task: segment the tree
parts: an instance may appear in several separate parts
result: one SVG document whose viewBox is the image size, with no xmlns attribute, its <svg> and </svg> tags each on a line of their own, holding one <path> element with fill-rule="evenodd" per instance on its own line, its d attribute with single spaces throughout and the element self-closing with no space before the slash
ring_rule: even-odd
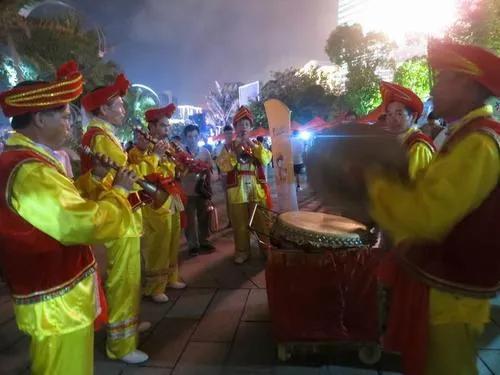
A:
<svg viewBox="0 0 500 375">
<path fill-rule="evenodd" d="M 134 88 L 129 89 L 124 99 L 124 102 L 127 109 L 127 115 L 122 126 L 118 129 L 117 136 L 123 141 L 128 141 L 133 139 L 133 132 L 135 127 L 140 127 L 145 128 L 147 125 L 145 118 L 145 112 L 152 107 L 157 107 L 160 103 L 146 91 L 141 88 Z"/>
<path fill-rule="evenodd" d="M 215 85 L 215 90 L 211 90 L 207 98 L 207 106 L 208 110 L 207 114 L 208 118 L 219 130 L 226 125 L 231 124 L 232 119 L 238 107 L 239 97 L 238 87 L 242 85 L 242 83 L 225 83 L 221 86 L 216 80 Z"/>
<path fill-rule="evenodd" d="M 500 0 L 461 0 L 459 6 L 459 16 L 457 20 L 448 31 L 448 37 L 453 40 L 469 44 L 476 44 L 493 50 L 500 54 Z"/>
<path fill-rule="evenodd" d="M 68 60 L 73 59 L 77 61 L 85 78 L 85 88 L 88 92 L 96 87 L 105 85 L 112 82 L 119 70 L 118 65 L 112 61 L 103 60 L 99 53 L 99 39 L 96 30 L 86 31 L 82 26 L 80 19 L 76 13 L 68 13 L 63 16 L 48 19 L 31 16 L 27 18 L 20 15 L 20 10 L 24 6 L 36 3 L 38 1 L 22 0 L 3 0 L 0 12 L 0 44 L 7 47 L 0 56 L 0 88 L 4 90 L 10 88 L 23 80 L 50 80 L 54 78 L 57 67 Z M 78 133 L 82 133 L 80 128 Z"/>
<path fill-rule="evenodd" d="M 378 75 L 383 71 L 392 70 L 396 66 L 391 56 L 395 46 L 384 34 L 375 32 L 364 34 L 360 24 L 353 25 L 342 25 L 337 27 L 328 38 L 325 50 L 331 61 L 338 65 L 347 67 L 348 72 L 347 76 L 345 97 L 346 101 L 357 114 L 362 115 L 367 113 L 378 105 L 380 98 L 378 87 L 380 79 Z"/>
<path fill-rule="evenodd" d="M 0 63 L 5 68 L 0 70 L 0 79 L 5 86 L 9 86 L 12 82 L 27 79 L 22 68 L 28 66 L 35 70 L 38 79 L 52 79 L 58 66 L 71 59 L 77 60 L 85 77 L 87 90 L 103 85 L 115 76 L 119 69 L 117 64 L 111 61 L 105 61 L 100 57 L 98 32 L 94 30 L 84 30 L 79 17 L 76 13 L 68 13 L 62 16 L 48 19 L 34 17 L 24 18 L 18 14 L 22 6 L 31 4 L 36 1 L 18 0 L 8 0 L 0 12 L 0 20 L 4 21 L 0 27 L 0 43 L 8 47 L 8 55 L 4 55 Z M 8 69 L 10 76 L 5 75 Z M 15 76 L 10 68 L 14 68 Z"/>
<path fill-rule="evenodd" d="M 345 95 L 345 101 L 350 109 L 354 111 L 358 115 L 365 115 L 375 108 L 381 103 L 380 86 L 380 77 L 371 69 L 359 65 L 355 65 L 348 71 L 347 78 Z"/>
<path fill-rule="evenodd" d="M 289 107 L 292 112 L 292 119 L 300 123 L 305 123 L 317 116 L 327 119 L 338 107 L 340 102 L 338 97 L 332 88 L 328 85 L 324 76 L 319 73 L 316 69 L 309 72 L 304 72 L 295 68 L 291 68 L 281 72 L 273 72 L 271 80 L 265 83 L 262 88 L 260 93 L 261 101 L 252 102 L 250 106 L 255 118 L 255 123 L 267 127 L 268 125 L 263 104 L 266 100 L 274 98 L 280 100 Z"/>
<path fill-rule="evenodd" d="M 410 89 L 417 94 L 420 98 L 424 98 L 429 95 L 431 87 L 430 73 L 426 58 L 424 57 L 415 57 L 405 61 L 397 69 L 394 76 L 394 82 Z"/>
</svg>

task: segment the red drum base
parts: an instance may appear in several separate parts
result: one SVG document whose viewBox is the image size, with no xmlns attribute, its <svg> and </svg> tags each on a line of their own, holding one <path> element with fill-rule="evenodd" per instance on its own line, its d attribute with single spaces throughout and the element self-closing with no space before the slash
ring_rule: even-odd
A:
<svg viewBox="0 0 500 375">
<path fill-rule="evenodd" d="M 275 340 L 281 343 L 300 342 L 343 342 L 378 343 L 380 336 L 380 301 L 379 290 L 375 275 L 375 271 L 382 254 L 380 249 L 365 247 L 341 251 L 327 251 L 320 253 L 309 253 L 274 250 L 270 252 L 266 270 L 267 293 L 272 323 L 272 329 Z"/>
</svg>

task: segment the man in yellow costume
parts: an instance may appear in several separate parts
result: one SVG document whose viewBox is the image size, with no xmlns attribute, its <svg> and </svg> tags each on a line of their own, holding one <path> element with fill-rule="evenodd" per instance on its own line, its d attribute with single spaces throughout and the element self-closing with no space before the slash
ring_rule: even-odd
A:
<svg viewBox="0 0 500 375">
<path fill-rule="evenodd" d="M 149 322 L 143 322 L 139 324 L 140 286 L 141 282 L 140 267 L 140 238 L 142 234 L 142 217 L 140 208 L 134 211 L 134 232 L 118 240 L 105 243 L 107 254 L 108 263 L 106 285 L 106 294 L 109 307 L 109 322 L 107 328 L 106 352 L 110 359 L 119 359 L 127 363 L 141 363 L 148 359 L 148 355 L 137 349 L 138 341 L 138 333 L 151 327 Z M 153 172 L 157 167 L 160 156 L 164 154 L 166 149 L 165 144 L 160 142 L 156 145 L 151 155 L 146 157 L 138 164 L 129 164 L 127 154 L 123 149 L 115 134 L 115 130 L 124 124 L 125 111 L 122 98 L 128 89 L 129 84 L 124 75 L 120 74 L 113 85 L 99 88 L 84 96 L 82 100 L 82 105 L 91 116 L 91 120 L 82 139 L 83 146 L 88 147 L 95 153 L 103 154 L 119 166 L 130 166 L 138 176 L 143 177 Z M 89 198 L 93 198 L 99 192 L 109 188 L 109 176 L 104 177 L 98 185 L 91 180 L 89 171 L 90 159 L 82 154 L 82 175 L 79 180 L 79 185 Z M 137 198 L 134 204 L 140 204 Z M 130 199 L 139 195 L 131 195 Z"/>
<path fill-rule="evenodd" d="M 176 180 L 176 165 L 171 157 L 164 155 L 160 161 L 157 170 L 149 178 L 155 177 L 156 182 L 164 185 L 166 189 L 170 191 L 169 201 L 160 209 L 155 209 L 149 206 L 143 208 L 144 233 L 143 240 L 143 252 L 145 263 L 145 280 L 142 295 L 149 296 L 157 303 L 164 303 L 169 300 L 165 292 L 166 287 L 177 289 L 184 289 L 187 285 L 179 280 L 178 263 L 179 242 L 181 231 L 181 214 L 184 210 L 184 194 L 179 184 Z M 146 111 L 145 116 L 148 123 L 149 135 L 155 140 L 166 140 L 168 133 L 169 121 L 176 108 L 173 103 L 163 108 L 156 108 Z M 129 151 L 129 158 L 132 163 L 139 164 L 146 157 L 152 154 L 152 146 L 144 143 L 144 137 L 138 133 L 139 144 Z"/>
<path fill-rule="evenodd" d="M 71 178 L 66 176 L 64 167 L 54 151 L 62 146 L 69 133 L 71 115 L 68 103 L 78 98 L 82 93 L 83 79 L 75 62 L 70 62 L 59 68 L 56 82 L 24 82 L 0 95 L 0 104 L 5 115 L 12 118 L 14 132 L 8 140 L 5 151 L 0 155 L 0 269 L 12 295 L 17 323 L 20 330 L 31 336 L 31 372 L 38 375 L 93 375 L 93 323 L 98 313 L 105 310 L 105 304 L 97 277 L 96 263 L 89 244 L 108 241 L 128 235 L 132 230 L 132 209 L 126 197 L 135 180 L 133 172 L 122 170 L 117 173 L 111 187 L 93 200 L 83 199 Z"/>
<path fill-rule="evenodd" d="M 386 115 L 385 127 L 389 132 L 398 136 L 408 151 L 409 165 L 409 174 L 411 179 L 415 178 L 418 172 L 426 168 L 432 160 L 435 149 L 432 139 L 426 135 L 413 125 L 423 112 L 423 104 L 419 97 L 410 90 L 402 86 L 396 84 L 382 81 L 380 86 L 380 90 Z"/>
<path fill-rule="evenodd" d="M 229 211 L 234 234 L 235 250 L 234 263 L 239 264 L 246 262 L 250 256 L 250 234 L 248 228 L 250 215 L 255 205 L 271 208 L 271 200 L 269 188 L 265 179 L 264 168 L 271 161 L 272 153 L 261 144 L 250 141 L 249 136 L 253 123 L 253 116 L 249 109 L 242 105 L 234 116 L 233 123 L 237 136 L 236 140 L 229 147 L 225 147 L 217 159 L 217 163 L 222 172 L 227 174 L 227 197 L 229 204 Z M 266 229 L 265 218 L 259 210 L 256 216 L 256 226 L 261 227 L 261 232 L 265 233 Z"/>
<path fill-rule="evenodd" d="M 401 182 L 394 177 L 381 171 L 372 171 L 367 175 L 372 215 L 381 227 L 391 234 L 397 246 L 381 271 L 382 280 L 392 287 L 392 298 L 385 344 L 387 348 L 403 352 L 404 374 L 461 375 L 476 374 L 476 341 L 484 326 L 489 320 L 489 300 L 500 288 L 500 254 L 498 245 L 500 194 L 499 184 L 500 172 L 500 124 L 491 118 L 492 109 L 484 104 L 489 96 L 500 96 L 500 59 L 492 53 L 478 47 L 440 42 L 434 42 L 429 47 L 429 63 L 438 75 L 433 94 L 436 115 L 450 123 L 451 134 L 440 152 L 424 171 L 418 173 L 411 184 Z"/>
</svg>

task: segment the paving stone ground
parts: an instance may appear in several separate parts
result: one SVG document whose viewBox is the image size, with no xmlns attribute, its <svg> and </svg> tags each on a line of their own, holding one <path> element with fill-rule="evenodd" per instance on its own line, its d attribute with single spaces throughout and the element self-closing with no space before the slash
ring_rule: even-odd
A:
<svg viewBox="0 0 500 375">
<path fill-rule="evenodd" d="M 188 259 L 183 248 L 180 272 L 189 287 L 181 291 L 167 290 L 171 301 L 161 306 L 144 298 L 141 307 L 141 318 L 152 322 L 153 328 L 141 336 L 140 348 L 148 353 L 152 359 L 143 366 L 129 366 L 106 358 L 104 354 L 104 336 L 102 332 L 97 333 L 95 343 L 95 375 L 209 375 L 213 374 L 234 375 L 353 375 L 398 374 L 398 359 L 385 354 L 380 364 L 369 369 L 358 362 L 356 351 L 340 348 L 318 357 L 300 356 L 289 363 L 282 363 L 277 360 L 275 343 L 272 338 L 264 275 L 264 262 L 256 252 L 250 262 L 239 267 L 232 263 L 233 244 L 230 230 L 224 230 L 213 237 L 218 251 L 210 254 Z M 29 374 L 29 339 L 17 330 L 10 301 L 5 286 L 0 283 L 0 374 Z M 500 297 L 493 301 L 492 320 L 481 340 L 478 362 L 481 375 L 500 374 Z M 320 212 L 322 208 L 307 190 L 299 194 L 301 209 Z M 216 201 L 219 208 L 223 227 L 226 220 L 220 192 Z M 301 301 L 289 301 L 296 304 Z"/>
</svg>

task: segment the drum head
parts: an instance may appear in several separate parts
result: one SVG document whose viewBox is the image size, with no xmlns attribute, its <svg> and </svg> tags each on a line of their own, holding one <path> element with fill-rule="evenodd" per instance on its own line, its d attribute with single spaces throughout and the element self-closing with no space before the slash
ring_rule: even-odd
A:
<svg viewBox="0 0 500 375">
<path fill-rule="evenodd" d="M 273 229 L 272 235 L 283 241 L 292 243 L 299 247 L 307 249 L 341 249 L 362 247 L 369 244 L 371 237 L 366 226 L 353 220 L 343 217 L 316 212 L 295 211 L 283 213 L 279 215 Z"/>
</svg>

